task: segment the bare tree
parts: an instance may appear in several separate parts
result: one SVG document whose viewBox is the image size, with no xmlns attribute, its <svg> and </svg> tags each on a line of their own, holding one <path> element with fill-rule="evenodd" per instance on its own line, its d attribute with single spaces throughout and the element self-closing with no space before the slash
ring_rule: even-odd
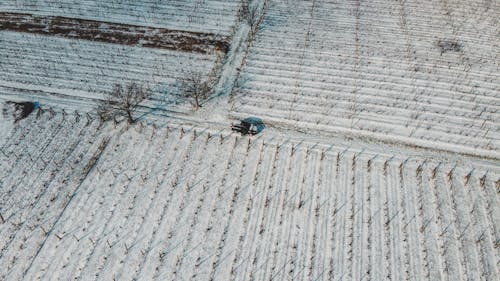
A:
<svg viewBox="0 0 500 281">
<path fill-rule="evenodd" d="M 259 16 L 258 15 L 256 6 L 250 5 L 249 0 L 243 0 L 240 12 L 241 18 L 243 18 L 248 24 L 252 29 L 254 29 L 258 21 Z"/>
<path fill-rule="evenodd" d="M 207 99 L 212 90 L 214 86 L 214 81 L 209 76 L 205 80 L 203 74 L 199 72 L 189 72 L 185 78 L 185 79 L 181 81 L 181 87 L 182 95 L 186 98 L 190 99 L 190 101 L 194 108 L 197 109 L 201 107 L 201 102 L 206 99 Z"/>
<path fill-rule="evenodd" d="M 123 87 L 121 84 L 115 84 L 112 91 L 108 95 L 106 99 L 102 100 L 97 109 L 98 113 L 102 119 L 109 120 L 119 116 L 125 116 L 129 123 L 134 123 L 133 114 L 141 102 L 151 96 L 151 92 L 149 88 L 138 84 L 136 82 L 132 82 Z"/>
</svg>

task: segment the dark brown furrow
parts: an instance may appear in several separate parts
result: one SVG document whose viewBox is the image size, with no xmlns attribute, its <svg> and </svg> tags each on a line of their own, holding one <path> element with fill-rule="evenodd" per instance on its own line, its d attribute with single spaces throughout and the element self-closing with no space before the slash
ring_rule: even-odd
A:
<svg viewBox="0 0 500 281">
<path fill-rule="evenodd" d="M 188 52 L 200 53 L 204 54 L 218 52 L 227 53 L 230 43 L 228 37 L 208 33 L 204 33 L 134 25 L 56 16 L 41 16 L 29 14 L 18 13 L 0 12 L 0 30 L 4 30 L 47 35 L 73 39 L 78 39 L 144 47 L 174 50 Z"/>
</svg>

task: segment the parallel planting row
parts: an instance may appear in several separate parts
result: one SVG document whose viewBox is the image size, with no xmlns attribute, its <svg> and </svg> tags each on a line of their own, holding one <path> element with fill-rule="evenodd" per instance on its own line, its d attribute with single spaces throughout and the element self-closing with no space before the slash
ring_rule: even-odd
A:
<svg viewBox="0 0 500 281">
<path fill-rule="evenodd" d="M 0 2 L 0 11 L 24 13 L 31 13 L 39 15 L 60 16 L 101 21 L 107 21 L 119 23 L 132 24 L 198 32 L 204 32 L 227 36 L 231 34 L 240 5 L 240 0 L 206 0 L 188 1 L 174 0 L 164 1 L 150 0 L 128 1 L 116 0 L 108 1 L 90 0 L 92 1 L 58 0 L 26 1 L 7 0 Z"/>
<path fill-rule="evenodd" d="M 257 114 L 280 125 L 370 137 L 422 146 L 442 148 L 484 156 L 500 157 L 500 127 L 496 120 L 500 120 L 499 72 L 497 47 L 500 42 L 495 27 L 499 8 L 480 1 L 462 1 L 458 4 L 448 5 L 446 1 L 414 4 L 404 1 L 347 1 L 335 2 L 323 0 L 307 1 L 281 1 L 269 0 L 265 15 L 242 70 L 238 87 L 235 91 L 234 115 Z"/>
<path fill-rule="evenodd" d="M 180 102 L 181 84 L 190 77 L 206 77 L 221 65 L 215 62 L 221 60 L 229 48 L 230 41 L 240 10 L 241 2 L 233 0 L 183 1 L 76 1 L 72 0 L 50 1 L 8 1 L 0 2 L 0 52 L 2 56 L 0 63 L 0 98 L 7 100 L 33 100 L 70 110 L 74 108 L 84 111 L 92 110 L 97 99 L 102 99 L 104 94 L 109 93 L 115 84 L 124 84 L 135 82 L 149 86 L 153 91 L 153 98 L 142 104 L 154 111 L 158 109 L 174 111 L 185 109 L 172 109 L 171 104 Z"/>
<path fill-rule="evenodd" d="M 17 126 L 2 150 L 0 183 L 1 187 L 0 262 L 2 269 L 0 280 L 75 278 L 109 280 L 384 280 L 492 280 L 498 280 L 498 243 L 500 236 L 499 172 L 480 165 L 464 166 L 415 158 L 389 157 L 364 151 L 340 150 L 277 139 L 241 137 L 226 131 L 214 132 L 194 127 L 138 125 L 129 127 L 106 124 L 80 117 L 43 114 L 38 118 L 34 115 Z"/>
<path fill-rule="evenodd" d="M 0 148 L 0 249 L 1 253 L 0 263 L 7 271 L 8 256 L 16 255 L 21 258 L 16 262 L 28 262 L 33 259 L 40 246 L 50 232 L 52 227 L 59 219 L 67 204 L 71 200 L 82 181 L 88 174 L 104 149 L 108 139 L 102 127 L 107 126 L 85 116 L 71 115 L 55 115 L 50 112 L 38 112 L 19 122 L 11 132 L 6 141 Z M 10 273 L 4 270 L 1 279 Z M 27 252 L 16 254 L 18 250 Z M 21 246 L 17 250 L 15 245 Z"/>
<path fill-rule="evenodd" d="M 102 99 L 104 93 L 109 93 L 115 84 L 126 84 L 132 82 L 136 82 L 142 85 L 147 85 L 153 90 L 153 98 L 145 104 L 153 108 L 167 108 L 169 104 L 179 101 L 179 82 L 190 74 L 199 72 L 205 75 L 210 72 L 216 60 L 216 54 L 203 54 L 146 48 L 68 39 L 5 31 L 0 31 L 0 52 L 2 56 L 0 63 L 0 96 L 7 100 L 12 99 L 28 99 L 69 109 L 73 108 L 85 111 L 91 110 L 95 105 L 95 99 Z"/>
</svg>

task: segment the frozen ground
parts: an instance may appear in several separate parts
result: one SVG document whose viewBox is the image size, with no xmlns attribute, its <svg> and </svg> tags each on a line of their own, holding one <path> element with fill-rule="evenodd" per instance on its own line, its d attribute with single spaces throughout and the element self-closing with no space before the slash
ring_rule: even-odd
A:
<svg viewBox="0 0 500 281">
<path fill-rule="evenodd" d="M 214 96 L 195 113 L 179 97 L 178 83 L 191 71 L 207 73 L 214 69 L 218 55 L 193 53 L 12 32 L 0 30 L 0 104 L 10 101 L 40 101 L 41 108 L 17 123 L 0 114 L 0 280 L 461 280 L 500 280 L 500 188 L 498 43 L 497 33 L 499 6 L 493 1 L 374 1 L 253 1 L 253 6 L 265 11 L 258 29 L 237 21 L 240 1 L 168 1 L 159 7 L 158 1 L 60 1 L 1 1 L 0 11 L 53 15 L 212 33 L 232 37 L 233 43 L 222 63 Z M 154 97 L 141 105 L 139 124 L 103 123 L 92 114 L 96 102 L 116 84 L 132 81 L 152 86 Z M 234 118 L 250 115 L 262 116 L 267 125 L 263 135 L 243 138 L 227 129 Z M 451 49 L 441 54 L 440 45 Z"/>
<path fill-rule="evenodd" d="M 1 280 L 51 280 L 80 278 L 84 280 L 131 280 L 135 278 L 142 280 L 406 280 L 495 280 L 499 279 L 498 252 L 500 207 L 498 193 L 500 172 L 497 164 L 455 158 L 439 161 L 432 158 L 410 157 L 403 149 L 394 154 L 354 146 L 350 148 L 292 138 L 286 139 L 272 133 L 259 137 L 241 137 L 228 131 L 207 129 L 203 126 L 164 125 L 160 127 L 140 123 L 134 126 L 104 124 L 86 117 L 45 112 L 37 118 L 33 115 L 18 124 L 2 147 L 0 212 L 5 220 L 0 226 L 0 263 L 3 267 Z"/>
<path fill-rule="evenodd" d="M 101 21 L 105 19 L 111 22 L 133 24 L 202 32 L 208 32 L 221 35 L 230 35 L 235 22 L 240 4 L 240 0 L 199 0 L 193 1 L 171 0 L 167 1 L 147 0 L 134 1 L 112 0 L 105 1 L 97 0 L 84 1 L 72 0 L 45 0 L 31 1 L 3 0 L 0 4 L 0 10 L 6 12 L 31 13 L 37 15 L 62 16 Z"/>
<path fill-rule="evenodd" d="M 239 86 L 234 92 L 234 116 L 257 114 L 280 126 L 324 133 L 348 135 L 356 137 L 374 138 L 433 148 L 447 149 L 462 153 L 499 157 L 500 141 L 499 129 L 500 83 L 498 21 L 500 10 L 498 3 L 479 1 L 409 1 L 289 1 L 269 0 L 263 19 L 240 75 Z M 456 50 L 447 44 L 458 43 Z"/>
<path fill-rule="evenodd" d="M 153 98 L 149 103 L 152 108 L 159 107 L 166 108 L 180 98 L 176 90 L 177 82 L 190 72 L 199 72 L 206 74 L 211 70 L 216 58 L 215 54 L 202 54 L 165 50 L 160 50 L 130 46 L 61 38 L 5 31 L 0 31 L 0 51 L 2 55 L 0 62 L 0 94 L 5 99 L 26 99 L 25 96 L 46 105 L 55 106 L 68 110 L 90 111 L 95 107 L 96 101 L 103 98 L 103 94 L 109 92 L 116 83 L 126 84 L 132 81 L 151 86 L 153 93 Z"/>
</svg>

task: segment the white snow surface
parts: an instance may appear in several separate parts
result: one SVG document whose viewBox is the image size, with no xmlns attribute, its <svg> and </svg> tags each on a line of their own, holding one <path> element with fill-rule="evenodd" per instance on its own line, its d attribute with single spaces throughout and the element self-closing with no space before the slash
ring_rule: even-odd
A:
<svg viewBox="0 0 500 281">
<path fill-rule="evenodd" d="M 419 157 L 408 158 L 406 150 L 391 155 L 382 147 L 367 150 L 360 147 L 331 146 L 329 142 L 312 142 L 305 139 L 284 138 L 273 132 L 256 137 L 242 137 L 229 131 L 173 123 L 161 126 L 142 123 L 131 125 L 106 123 L 73 114 L 56 114 L 46 111 L 20 121 L 2 147 L 5 154 L 0 156 L 0 212 L 5 221 L 0 226 L 0 260 L 2 280 L 63 280 L 79 278 L 83 280 L 335 280 L 450 280 L 499 280 L 497 241 L 500 237 L 499 166 L 471 160 L 465 162 Z"/>
<path fill-rule="evenodd" d="M 194 1 L 172 0 L 165 1 L 151 0 L 108 0 L 104 1 L 98 0 L 88 0 L 84 1 L 74 0 L 43 0 L 31 1 L 1 0 L 0 5 L 0 11 L 24 13 L 30 13 L 38 15 L 60 16 L 102 21 L 167 28 L 177 30 L 185 30 L 197 32 L 207 32 L 219 35 L 230 35 L 240 6 L 240 0 L 210 0 Z"/>
<path fill-rule="evenodd" d="M 0 31 L 0 106 L 6 101 L 39 101 L 42 109 L 15 123 L 0 116 L 0 280 L 465 280 L 500 280 L 500 240 L 499 89 L 497 20 L 500 7 L 493 1 L 396 1 L 256 0 L 252 4 L 264 10 L 263 20 L 252 39 L 249 25 L 235 22 L 240 1 L 12 1 L 1 1 L 0 11 L 55 15 L 222 34 L 234 34 L 233 44 L 224 61 L 214 96 L 195 113 L 179 100 L 178 82 L 188 71 L 210 72 L 216 61 L 216 55 L 204 55 Z M 151 85 L 155 95 L 137 113 L 144 113 L 136 124 L 102 122 L 92 113 L 96 103 L 114 84 L 135 81 Z M 250 137 L 231 132 L 228 127 L 236 117 L 261 116 L 267 126 L 263 134 Z M 442 39 L 459 41 L 462 51 L 441 53 L 436 44 Z"/>
<path fill-rule="evenodd" d="M 153 90 L 153 97 L 148 104 L 151 108 L 165 107 L 179 100 L 177 85 L 179 80 L 183 79 L 186 74 L 193 71 L 208 73 L 213 66 L 216 55 L 205 55 L 166 50 L 161 50 L 62 38 L 4 31 L 0 31 L 0 51 L 2 55 L 0 62 L 0 97 L 17 100 L 25 98 L 35 99 L 42 104 L 68 109 L 77 109 L 81 111 L 90 111 L 95 107 L 96 101 L 103 98 L 103 94 L 108 93 L 115 84 L 124 84 L 132 82 L 147 85 Z"/>
<path fill-rule="evenodd" d="M 6 108 L 6 104 L 2 102 L 0 102 L 0 147 L 7 140 L 10 133 L 14 126 L 14 118 L 9 113 L 9 108 Z"/>
<path fill-rule="evenodd" d="M 251 47 L 240 77 L 239 88 L 235 91 L 234 116 L 259 115 L 270 122 L 295 129 L 312 130 L 332 135 L 339 134 L 376 138 L 434 148 L 456 147 L 453 151 L 470 153 L 486 157 L 499 157 L 500 143 L 500 77 L 498 23 L 500 8 L 499 3 L 479 1 L 413 1 L 282 1 L 270 0 L 262 23 Z M 438 45 L 441 39 L 459 43 L 462 50 L 442 52 Z"/>
</svg>

